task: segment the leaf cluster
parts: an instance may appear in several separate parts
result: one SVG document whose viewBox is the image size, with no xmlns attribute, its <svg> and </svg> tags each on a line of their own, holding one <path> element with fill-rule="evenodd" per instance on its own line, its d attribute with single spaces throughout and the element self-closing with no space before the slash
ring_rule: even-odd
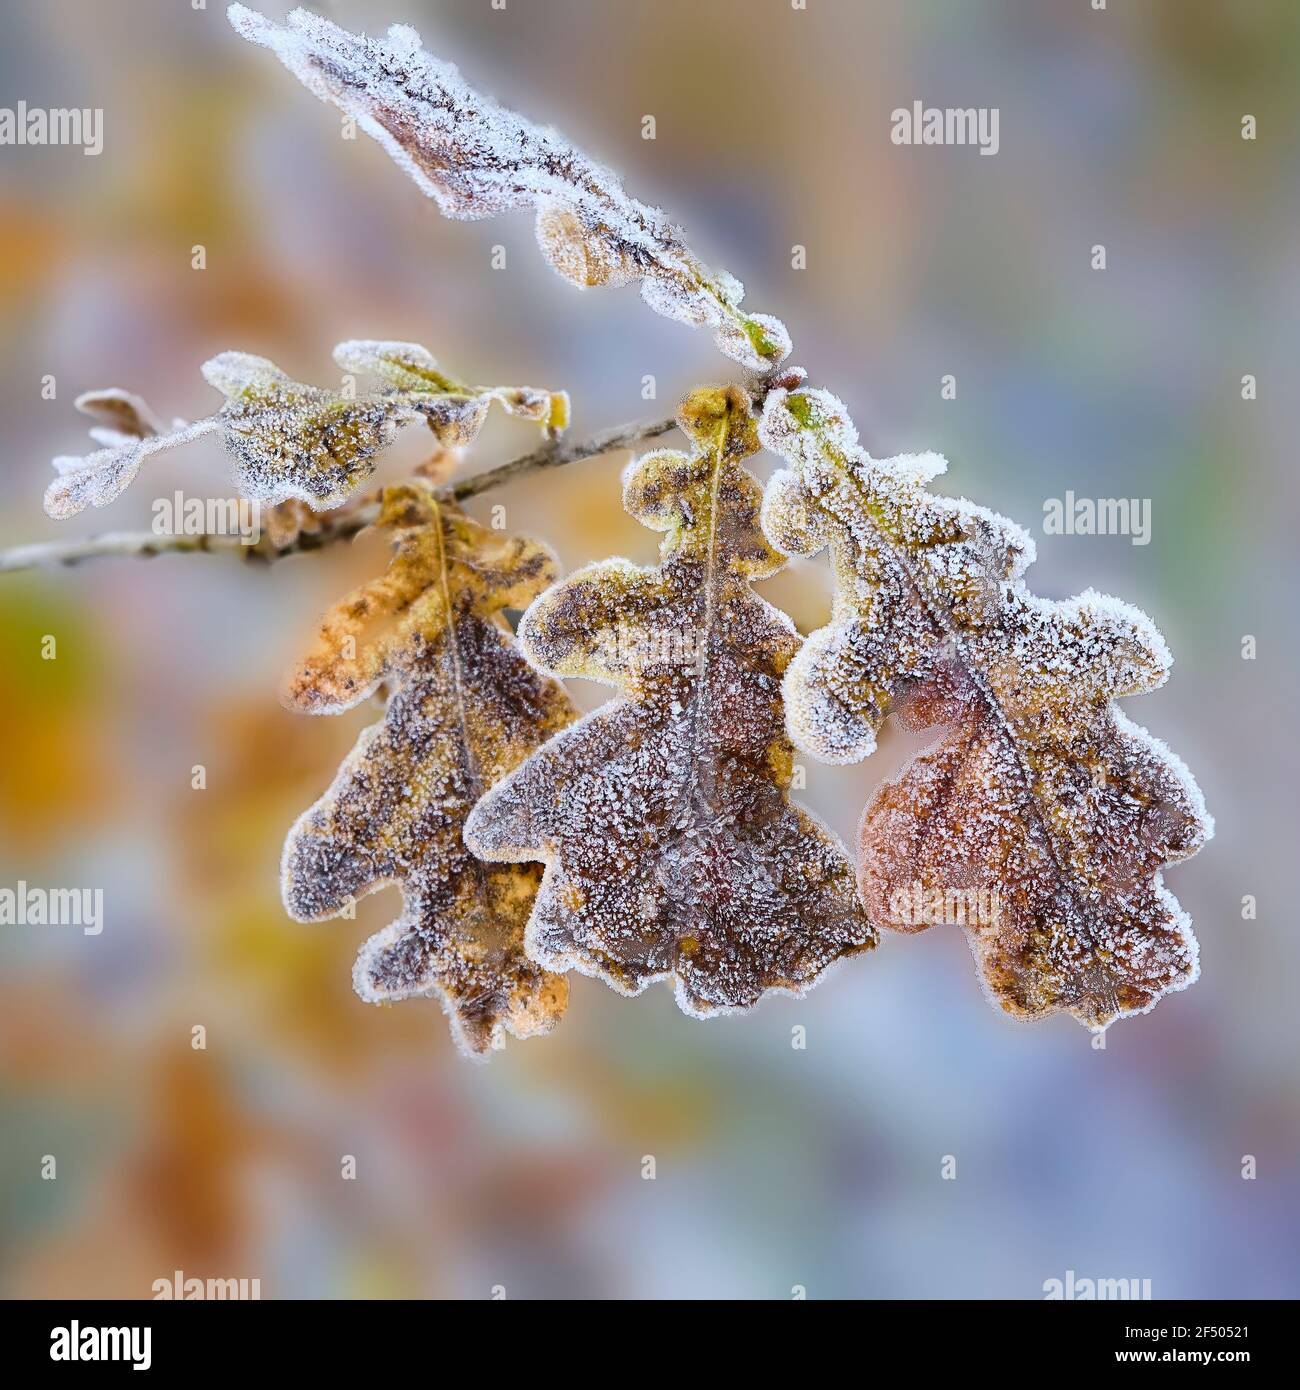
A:
<svg viewBox="0 0 1300 1390">
<path fill-rule="evenodd" d="M 99 452 L 57 461 L 46 509 L 60 517 L 117 497 L 149 455 L 215 430 L 231 455 L 240 494 L 280 508 L 275 525 L 294 536 L 356 495 L 398 427 L 423 420 L 437 439 L 440 463 L 379 497 L 377 523 L 394 544 L 389 570 L 333 606 L 285 691 L 291 708 L 329 714 L 378 694 L 384 710 L 287 838 L 282 886 L 288 911 L 303 921 L 338 915 L 375 888 L 398 884 L 404 911 L 361 950 L 354 984 L 372 1002 L 429 993 L 443 1000 L 462 1046 L 475 1053 L 551 1028 L 566 1007 L 568 970 L 595 976 L 625 994 L 668 979 L 683 1009 L 697 1017 L 748 1008 L 770 991 L 803 992 L 835 961 L 870 950 L 882 928 L 908 933 L 942 920 L 964 928 L 990 1000 L 1016 1018 L 1066 1011 L 1094 1030 L 1143 1010 L 1197 977 L 1197 943 L 1161 872 L 1203 845 L 1213 826 L 1187 767 L 1114 703 L 1162 684 L 1172 659 L 1154 624 L 1130 605 L 1091 591 L 1063 603 L 1034 596 L 1023 581 L 1034 547 L 1021 527 L 982 507 L 930 491 L 946 464 L 933 453 L 875 460 L 861 445 L 844 403 L 782 364 L 792 345 L 779 320 L 742 311 L 739 282 L 706 268 L 664 214 L 629 197 L 613 175 L 564 141 L 476 92 L 402 25 L 367 39 L 299 9 L 282 28 L 235 4 L 231 24 L 378 139 L 446 215 L 473 218 L 529 207 L 546 261 L 578 286 L 639 283 L 643 300 L 669 318 L 710 327 L 722 351 L 755 374 L 746 383 L 696 389 L 677 415 L 688 450 L 655 449 L 630 463 L 622 481 L 627 512 L 664 537 L 656 566 L 609 558 L 562 579 L 546 545 L 479 526 L 438 486 L 495 401 L 556 437 L 569 422 L 564 392 L 463 385 L 416 344 L 350 341 L 334 350 L 344 388 L 303 386 L 260 357 L 224 352 L 203 369 L 226 403 L 198 424 L 163 426 L 139 397 L 117 389 L 81 397 Z M 862 815 L 856 859 L 790 795 L 795 750 L 829 764 L 868 758 L 887 718 L 939 731 L 936 742 L 876 792 Z M 751 587 L 797 556 L 828 552 L 836 586 L 832 621 L 806 639 Z M 611 685 L 615 698 L 580 720 L 561 682 L 578 676 Z M 763 447 L 783 461 L 764 489 L 745 464 Z"/>
</svg>

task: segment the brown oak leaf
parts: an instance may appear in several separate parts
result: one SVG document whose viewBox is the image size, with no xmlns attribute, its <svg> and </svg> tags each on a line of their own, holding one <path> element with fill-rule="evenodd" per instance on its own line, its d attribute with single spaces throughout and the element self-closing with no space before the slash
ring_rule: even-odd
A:
<svg viewBox="0 0 1300 1390">
<path fill-rule="evenodd" d="M 822 390 L 773 391 L 766 400 L 762 441 L 793 465 L 770 480 L 762 513 L 767 534 L 786 552 L 810 555 L 829 545 L 837 582 L 832 623 L 811 636 L 785 676 L 790 733 L 800 748 L 831 762 L 853 762 L 872 752 L 879 723 L 892 711 L 913 727 L 950 726 L 939 742 L 878 791 L 866 811 L 860 833 L 860 889 L 873 921 L 906 932 L 944 921 L 963 925 L 992 1001 L 1012 1015 L 1029 1019 L 1064 1009 L 1095 1030 L 1152 1005 L 1197 978 L 1197 948 L 1188 917 L 1161 883 L 1162 866 L 1192 855 L 1213 832 L 1200 793 L 1182 761 L 1118 710 L 1113 699 L 1153 689 L 1166 679 L 1172 657 L 1148 617 L 1122 601 L 1090 592 L 1061 603 L 1034 597 L 1020 579 L 1035 554 L 1031 538 L 1015 524 L 985 508 L 930 493 L 925 485 L 947 466 L 934 454 L 875 460 L 862 450 L 843 403 Z"/>
<path fill-rule="evenodd" d="M 442 998 L 461 1047 L 474 1054 L 502 1045 L 507 1031 L 521 1038 L 550 1029 L 567 1003 L 567 981 L 534 965 L 523 952 L 524 927 L 543 872 L 538 864 L 487 865 L 468 852 L 461 836 L 464 819 L 480 795 L 577 714 L 561 686 L 526 662 L 501 610 L 523 607 L 556 577 L 555 556 L 540 543 L 487 530 L 420 482 L 384 490 L 379 524 L 391 531 L 396 553 L 386 574 L 352 593 L 324 616 L 317 646 L 293 673 L 284 696 L 291 709 L 325 714 L 352 707 L 383 685 L 387 693 L 384 719 L 363 733 L 326 794 L 301 817 L 288 836 L 283 857 L 283 895 L 289 914 L 311 922 L 343 913 L 360 896 L 395 882 L 402 887 L 402 916 L 365 943 L 355 967 L 354 984 L 360 997 L 372 1003 L 430 993 Z"/>
<path fill-rule="evenodd" d="M 556 674 L 602 680 L 624 694 L 548 742 L 478 804 L 466 825 L 466 842 L 484 858 L 507 862 L 545 858 L 548 867 L 525 936 L 529 956 L 550 968 L 594 974 L 624 993 L 638 993 L 656 979 L 673 978 L 680 1007 L 697 1016 L 747 1008 L 769 990 L 803 991 L 835 960 L 874 946 L 876 937 L 855 895 L 851 863 L 835 837 L 788 797 L 793 755 L 784 727 L 780 679 L 801 642 L 787 617 L 755 594 L 749 585 L 783 566 L 759 528 L 761 489 L 741 462 L 759 447 L 747 395 L 734 388 L 696 390 L 680 409 L 679 424 L 695 445 L 692 454 L 656 450 L 631 464 L 624 477 L 624 504 L 643 524 L 666 533 L 658 568 L 641 568 L 619 558 L 585 568 L 537 598 L 520 621 L 520 639 L 531 658 Z"/>
</svg>

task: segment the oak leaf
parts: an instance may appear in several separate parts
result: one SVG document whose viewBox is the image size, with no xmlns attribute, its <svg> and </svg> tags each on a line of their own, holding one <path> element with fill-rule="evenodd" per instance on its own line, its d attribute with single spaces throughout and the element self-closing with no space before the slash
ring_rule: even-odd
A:
<svg viewBox="0 0 1300 1390">
<path fill-rule="evenodd" d="M 1161 883 L 1161 868 L 1194 853 L 1213 831 L 1200 794 L 1183 762 L 1116 708 L 1114 698 L 1154 689 L 1165 680 L 1172 660 L 1161 635 L 1137 608 L 1091 591 L 1064 603 L 1037 598 L 1021 582 L 1035 549 L 1024 530 L 991 511 L 926 490 L 947 465 L 933 453 L 877 461 L 862 450 L 843 403 L 822 390 L 778 390 L 767 397 L 761 427 L 763 442 L 793 465 L 772 477 L 764 500 L 764 529 L 781 550 L 810 556 L 829 544 L 836 581 L 832 623 L 812 635 L 785 675 L 790 734 L 799 747 L 828 762 L 854 762 L 873 751 L 876 729 L 891 711 L 913 727 L 949 725 L 941 740 L 875 794 L 860 832 L 860 889 L 873 921 L 904 932 L 953 919 L 964 927 L 992 1002 L 1026 1019 L 1064 1010 L 1098 1030 L 1196 979 L 1198 951 L 1188 917 Z"/>
<path fill-rule="evenodd" d="M 290 678 L 284 699 L 292 709 L 326 714 L 352 707 L 383 686 L 387 694 L 383 720 L 363 733 L 326 794 L 301 817 L 288 836 L 283 857 L 283 896 L 291 917 L 309 922 L 337 916 L 364 894 L 397 882 L 405 900 L 401 917 L 366 942 L 355 966 L 357 994 L 371 1003 L 433 993 L 442 999 L 461 1047 L 474 1054 L 503 1045 L 505 1031 L 522 1038 L 553 1027 L 567 1002 L 567 981 L 529 962 L 523 951 L 524 926 L 542 875 L 539 864 L 487 865 L 468 852 L 461 836 L 465 817 L 480 795 L 577 714 L 562 687 L 524 660 L 502 610 L 523 607 L 556 577 L 556 558 L 543 544 L 486 530 L 420 482 L 384 490 L 379 525 L 391 531 L 396 550 L 387 574 L 352 593 L 324 616 L 317 645 Z"/>
<path fill-rule="evenodd" d="M 218 432 L 234 463 L 238 495 L 273 507 L 297 499 L 318 512 L 338 506 L 373 474 L 379 456 L 402 425 L 424 421 L 444 448 L 467 444 L 479 433 L 493 399 L 510 413 L 536 422 L 552 435 L 568 426 L 568 394 L 525 387 L 469 386 L 443 374 L 428 350 L 416 344 L 379 341 L 348 341 L 335 347 L 334 358 L 345 373 L 376 378 L 373 389 L 327 389 L 296 382 L 267 359 L 233 351 L 220 354 L 203 365 L 204 378 L 227 398 L 217 413 L 189 425 L 179 420 L 165 431 L 140 398 L 114 388 L 78 397 L 77 407 L 101 422 L 90 433 L 104 447 L 88 456 L 55 458 L 54 466 L 59 475 L 46 491 L 45 511 L 57 520 L 70 517 L 89 505 L 104 506 L 123 493 L 148 455 L 173 448 L 211 432 Z"/>
<path fill-rule="evenodd" d="M 447 217 L 475 220 L 524 206 L 536 209 L 536 236 L 543 255 L 558 273 L 579 287 L 640 281 L 643 300 L 655 311 L 679 322 L 713 327 L 720 350 L 750 368 L 765 369 L 782 360 L 791 349 L 788 334 L 778 319 L 740 310 L 744 287 L 730 274 L 710 272 L 687 246 L 682 232 L 661 211 L 627 196 L 616 176 L 575 149 L 555 129 L 539 127 L 468 86 L 454 66 L 422 51 L 420 35 L 410 26 L 392 25 L 384 39 L 355 35 L 303 9 L 294 10 L 283 27 L 238 3 L 227 9 L 231 24 L 242 37 L 268 48 L 315 96 L 333 103 L 378 141 Z"/>
<path fill-rule="evenodd" d="M 91 437 L 102 447 L 86 456 L 56 456 L 51 463 L 58 476 L 49 485 L 44 496 L 44 509 L 52 519 L 67 519 L 89 506 L 102 507 L 114 500 L 130 485 L 144 460 L 152 454 L 176 448 L 217 428 L 211 419 L 191 425 L 179 420 L 169 429 L 163 426 L 142 398 L 116 387 L 81 394 L 74 403 L 75 407 L 100 422 L 90 428 Z"/>
<path fill-rule="evenodd" d="M 544 858 L 548 867 L 526 933 L 528 955 L 551 969 L 578 969 L 632 995 L 660 978 L 673 978 L 680 1007 L 697 1016 L 747 1008 L 769 990 L 803 991 L 836 959 L 868 949 L 877 939 L 855 895 L 852 867 L 836 837 L 788 799 L 793 753 L 784 728 L 780 679 L 801 642 L 788 619 L 749 587 L 784 564 L 758 527 L 761 489 L 741 461 L 759 447 L 747 395 L 733 388 L 697 390 L 678 414 L 694 452 L 654 451 L 631 464 L 624 476 L 624 504 L 645 526 L 666 532 L 658 568 L 641 568 L 619 559 L 589 566 L 543 594 L 525 612 L 518 631 L 526 652 L 545 669 L 613 684 L 623 695 L 549 741 L 477 804 L 466 826 L 465 840 L 481 857 L 506 862 Z"/>
</svg>

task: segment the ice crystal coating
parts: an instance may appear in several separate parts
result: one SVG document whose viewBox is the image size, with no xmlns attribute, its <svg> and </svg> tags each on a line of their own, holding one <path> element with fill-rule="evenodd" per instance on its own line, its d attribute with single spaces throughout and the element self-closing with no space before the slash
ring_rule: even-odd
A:
<svg viewBox="0 0 1300 1390">
<path fill-rule="evenodd" d="M 867 949 L 877 940 L 854 891 L 852 866 L 836 838 L 788 797 L 793 755 L 784 727 L 780 680 L 800 642 L 787 617 L 753 593 L 750 582 L 779 570 L 784 560 L 765 540 L 759 526 L 760 487 L 741 462 L 758 447 L 747 395 L 730 387 L 695 391 L 678 418 L 694 452 L 654 451 L 631 464 L 624 476 L 624 504 L 644 525 L 667 533 L 656 569 L 616 559 L 582 569 L 536 600 L 521 619 L 520 636 L 527 654 L 557 675 L 586 677 L 614 685 L 624 695 L 558 735 L 485 796 L 466 823 L 465 840 L 482 857 L 507 862 L 544 857 L 548 868 L 527 928 L 527 953 L 540 964 L 596 975 L 624 993 L 638 993 L 654 980 L 672 977 L 681 1008 L 696 1016 L 747 1008 L 769 990 L 803 991 L 836 959 Z"/>
<path fill-rule="evenodd" d="M 57 456 L 51 463 L 58 477 L 47 487 L 43 509 L 52 519 L 67 519 L 89 506 L 101 507 L 111 502 L 130 485 L 144 460 L 152 454 L 176 448 L 216 428 L 215 421 L 205 420 L 190 426 L 179 420 L 168 431 L 140 397 L 115 387 L 81 394 L 74 403 L 76 408 L 99 422 L 88 431 L 101 448 L 85 456 Z"/>
<path fill-rule="evenodd" d="M 482 219 L 520 206 L 536 209 L 536 236 L 543 255 L 557 272 L 577 286 L 618 285 L 640 280 L 643 300 L 658 313 L 683 323 L 713 327 L 720 350 L 749 368 L 767 369 L 789 354 L 790 341 L 783 324 L 767 315 L 749 315 L 739 308 L 744 289 L 732 275 L 710 272 L 687 247 L 682 232 L 659 210 L 628 197 L 614 174 L 577 151 L 555 130 L 538 126 L 467 86 L 455 66 L 424 53 L 416 30 L 395 24 L 382 39 L 353 34 L 305 10 L 294 9 L 283 28 L 238 3 L 228 8 L 230 22 L 242 37 L 266 47 L 315 95 L 336 105 L 380 143 L 447 217 Z"/>
<path fill-rule="evenodd" d="M 543 874 L 539 864 L 486 865 L 468 851 L 461 836 L 464 819 L 481 794 L 577 714 L 562 687 L 525 661 L 501 611 L 526 605 L 556 576 L 556 557 L 541 543 L 488 531 L 419 482 L 383 491 L 380 525 L 392 530 L 396 553 L 387 573 L 348 596 L 324 616 L 316 648 L 291 677 L 284 696 L 291 709 L 328 714 L 352 707 L 383 684 L 388 695 L 383 720 L 363 733 L 324 796 L 301 817 L 288 835 L 283 858 L 283 896 L 289 914 L 313 922 L 341 914 L 360 896 L 395 882 L 401 886 L 402 916 L 365 943 L 353 971 L 356 992 L 370 1003 L 431 994 L 442 999 L 461 1047 L 475 1055 L 503 1045 L 506 1031 L 521 1038 L 551 1029 L 567 1003 L 567 982 L 526 959 L 523 946 L 525 924 Z"/>
<path fill-rule="evenodd" d="M 90 505 L 104 506 L 123 492 L 149 454 L 169 449 L 217 430 L 234 464 L 239 495 L 273 507 L 296 499 L 319 512 L 337 506 L 373 474 L 379 456 L 403 425 L 424 420 L 444 448 L 466 444 L 476 436 L 494 399 L 510 413 L 541 424 L 551 434 L 568 427 L 568 394 L 527 387 L 468 386 L 444 375 L 427 349 L 411 343 L 351 341 L 336 346 L 334 359 L 346 373 L 376 378 L 375 390 L 324 389 L 294 381 L 267 359 L 230 350 L 204 363 L 203 376 L 228 399 L 218 412 L 189 426 L 179 421 L 166 433 L 140 398 L 115 388 L 78 397 L 77 407 L 101 422 L 90 433 L 104 447 L 88 456 L 55 458 L 56 479 L 47 490 L 44 507 L 50 516 L 62 520 Z"/>
<path fill-rule="evenodd" d="M 1190 772 L 1164 745 L 1128 720 L 1112 701 L 1160 686 L 1172 665 L 1169 650 L 1148 618 L 1129 604 L 1091 592 L 1061 603 L 1035 597 L 1020 579 L 1035 553 L 1026 532 L 992 511 L 925 490 L 947 465 L 933 453 L 877 461 L 862 450 L 843 403 L 824 391 L 777 389 L 767 397 L 760 431 L 764 443 L 794 466 L 771 478 L 762 513 L 767 534 L 787 553 L 814 554 L 828 544 L 837 581 L 832 623 L 811 637 L 785 674 L 791 738 L 812 755 L 833 762 L 856 761 L 873 751 L 878 725 L 892 710 L 914 727 L 948 724 L 946 735 L 873 797 L 860 832 L 860 889 L 874 922 L 907 932 L 946 919 L 963 924 L 991 999 L 1010 1014 L 1029 1019 L 1065 1009 L 1094 1030 L 1149 1007 L 1197 977 L 1197 947 L 1188 918 L 1162 884 L 1161 868 L 1193 854 L 1212 833 L 1212 824 Z"/>
</svg>

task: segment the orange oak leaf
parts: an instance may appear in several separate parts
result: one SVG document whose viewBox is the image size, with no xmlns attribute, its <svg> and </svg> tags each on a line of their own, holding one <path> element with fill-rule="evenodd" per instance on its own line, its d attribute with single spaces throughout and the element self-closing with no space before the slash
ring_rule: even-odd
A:
<svg viewBox="0 0 1300 1390">
<path fill-rule="evenodd" d="M 1197 949 L 1189 919 L 1160 881 L 1162 867 L 1193 854 L 1212 833 L 1212 824 L 1190 772 L 1163 744 L 1127 719 L 1113 701 L 1161 685 L 1172 662 L 1167 646 L 1147 617 L 1126 603 L 1091 592 L 1061 603 L 1037 598 L 1021 582 L 1035 548 L 1022 528 L 989 510 L 928 492 L 926 484 L 947 466 L 933 453 L 878 461 L 862 450 L 843 403 L 822 390 L 774 390 L 766 400 L 761 430 L 764 443 L 791 463 L 767 487 L 763 517 L 767 533 L 786 553 L 813 554 L 829 544 L 837 582 L 832 623 L 811 637 L 784 677 L 790 732 L 797 745 L 824 761 L 853 762 L 872 752 L 879 723 L 892 711 L 913 727 L 949 725 L 942 739 L 878 792 L 866 810 L 860 833 L 860 889 L 873 921 L 904 932 L 947 921 L 963 925 L 991 1000 L 1012 1015 L 1029 1019 L 1064 1009 L 1095 1030 L 1152 1005 L 1197 978 Z"/>
<path fill-rule="evenodd" d="M 851 863 L 835 837 L 788 797 L 793 755 L 784 727 L 780 679 L 801 642 L 788 619 L 749 587 L 784 564 L 759 530 L 760 486 L 741 462 L 759 447 L 747 395 L 736 388 L 696 390 L 678 413 L 694 452 L 654 451 L 631 464 L 624 476 L 624 504 L 643 524 L 666 533 L 658 568 L 641 568 L 619 559 L 588 566 L 537 598 L 520 621 L 520 639 L 532 659 L 558 675 L 586 677 L 615 686 L 623 695 L 554 738 L 484 797 L 466 823 L 466 842 L 484 858 L 506 862 L 544 858 L 548 868 L 525 935 L 529 956 L 552 969 L 578 969 L 632 995 L 657 979 L 673 978 L 681 1009 L 698 1017 L 750 1007 L 768 990 L 804 991 L 837 959 L 871 948 L 877 938 L 855 895 Z"/>
<path fill-rule="evenodd" d="M 420 482 L 384 490 L 379 525 L 391 531 L 396 550 L 387 574 L 355 591 L 324 616 L 317 645 L 288 680 L 286 704 L 307 713 L 330 713 L 352 707 L 383 685 L 387 693 L 384 720 L 364 732 L 325 795 L 301 817 L 288 836 L 283 857 L 283 896 L 290 915 L 301 921 L 321 920 L 346 912 L 358 897 L 394 882 L 402 887 L 402 916 L 365 943 L 355 968 L 354 985 L 361 998 L 375 1003 L 429 993 L 441 997 L 461 1047 L 473 1054 L 503 1045 L 505 1031 L 521 1038 L 549 1030 L 565 1010 L 568 982 L 530 962 L 523 952 L 524 927 L 542 876 L 539 864 L 487 865 L 468 852 L 461 836 L 464 819 L 480 795 L 577 714 L 562 687 L 526 662 L 501 610 L 523 607 L 556 577 L 556 558 L 540 543 L 489 531 Z"/>
</svg>

